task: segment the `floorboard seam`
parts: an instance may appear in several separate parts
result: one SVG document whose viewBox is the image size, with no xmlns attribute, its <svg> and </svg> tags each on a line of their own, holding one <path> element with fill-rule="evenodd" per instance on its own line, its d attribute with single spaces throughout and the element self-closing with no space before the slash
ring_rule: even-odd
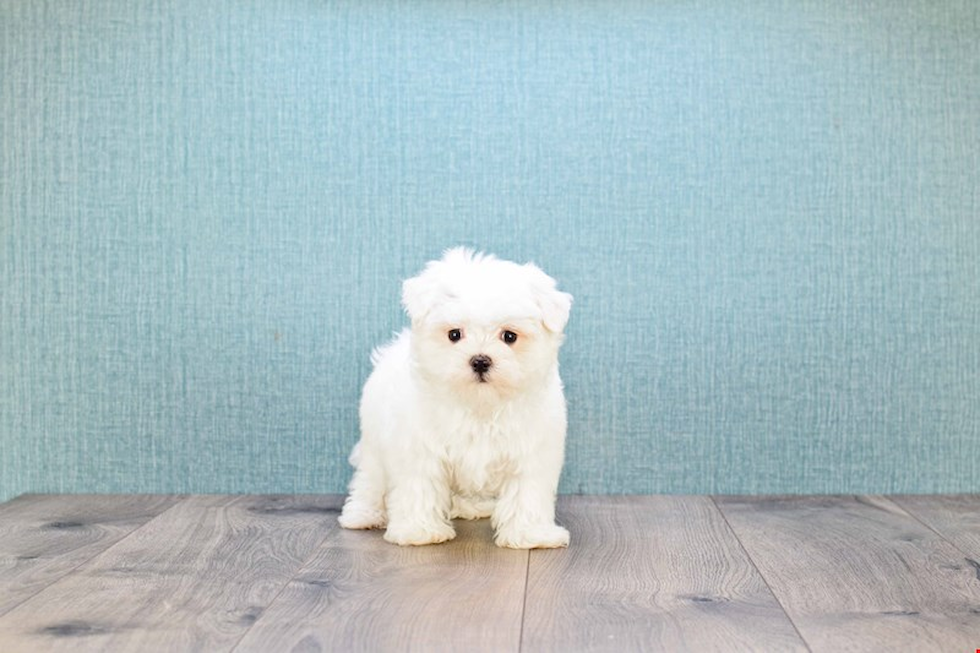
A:
<svg viewBox="0 0 980 653">
<path fill-rule="evenodd" d="M 529 575 L 531 556 L 531 551 L 527 550 L 527 560 L 525 572 L 525 578 L 521 614 L 521 620 L 519 632 L 518 653 L 523 652 L 524 632 L 525 621 L 526 615 L 527 599 L 529 587 Z"/>
<path fill-rule="evenodd" d="M 262 609 L 262 612 L 256 620 L 246 628 L 242 634 L 232 645 L 228 650 L 231 653 L 237 649 L 248 635 L 261 621 L 270 608 L 276 603 L 288 587 L 316 556 L 328 541 L 340 527 L 336 520 L 334 519 L 327 530 L 320 543 L 313 547 L 310 554 L 297 566 L 293 574 L 289 576 L 275 594 Z"/>
<path fill-rule="evenodd" d="M 137 531 L 145 527 L 188 499 L 190 495 L 170 495 L 179 498 L 173 504 L 142 524 L 135 527 L 118 540 L 104 549 L 96 552 L 41 588 L 37 591 L 16 604 L 0 613 L 0 620 L 4 619 L 7 615 L 38 596 L 49 588 L 74 574 L 83 567 L 129 538 Z M 34 495 L 20 495 L 24 496 L 36 496 Z"/>
<path fill-rule="evenodd" d="M 884 498 L 896 506 L 912 519 L 919 523 L 942 539 L 945 542 L 949 544 L 961 554 L 967 562 L 971 562 L 971 554 L 962 548 L 947 536 L 923 520 L 913 511 L 909 509 L 898 500 L 890 496 L 885 496 Z M 980 580 L 980 570 L 978 570 L 978 580 Z"/>
<path fill-rule="evenodd" d="M 808 651 L 813 651 L 808 642 L 802 634 L 797 625 L 786 609 L 779 597 L 770 585 L 768 580 L 759 568 L 728 519 L 724 511 L 715 499 L 715 495 L 707 495 L 722 518 L 725 524 L 745 555 L 752 567 L 760 577 L 776 603 L 779 607 Z"/>
</svg>

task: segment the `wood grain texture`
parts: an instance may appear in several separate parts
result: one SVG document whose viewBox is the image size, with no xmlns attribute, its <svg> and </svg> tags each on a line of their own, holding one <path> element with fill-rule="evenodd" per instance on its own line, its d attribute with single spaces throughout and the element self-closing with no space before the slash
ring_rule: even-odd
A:
<svg viewBox="0 0 980 653">
<path fill-rule="evenodd" d="M 952 495 L 946 496 L 906 495 L 891 498 L 908 512 L 947 539 L 966 554 L 965 562 L 976 569 L 980 579 L 980 495 Z"/>
<path fill-rule="evenodd" d="M 884 497 L 771 497 L 765 498 L 717 497 L 718 505 L 757 566 L 813 651 L 974 651 L 980 644 L 980 579 L 958 549 Z"/>
<path fill-rule="evenodd" d="M 503 651 L 656 650 L 973 651 L 980 636 L 979 497 L 683 497 L 561 497 L 558 519 L 573 532 L 569 550 L 521 552 L 494 547 L 488 521 L 457 522 L 458 539 L 443 545 L 404 549 L 383 542 L 380 532 L 345 532 L 335 523 L 342 497 L 24 496 L 0 507 L 0 600 L 16 597 L 0 620 L 0 652 L 31 651 L 391 651 L 430 650 Z"/>
<path fill-rule="evenodd" d="M 236 651 L 468 651 L 518 651 L 528 553 L 494 547 L 488 519 L 474 522 L 456 521 L 457 539 L 444 544 L 421 547 L 398 547 L 384 542 L 379 531 L 348 531 L 337 528 L 237 647 Z"/>
<path fill-rule="evenodd" d="M 559 503 L 559 520 L 572 532 L 572 543 L 568 550 L 531 552 L 528 582 L 523 647 L 527 651 L 600 651 L 663 650 L 667 651 L 806 650 L 804 645 L 709 497 L 563 497 Z"/>
<path fill-rule="evenodd" d="M 179 501 L 177 496 L 131 495 L 78 495 L 72 496 L 26 495 L 0 506 L 0 615 L 4 614 L 117 542 Z"/>
<path fill-rule="evenodd" d="M 320 543 L 334 521 L 340 505 L 340 497 L 237 497 L 205 496 L 183 500 L 161 516 L 0 618 L 0 639 L 4 652 L 90 649 L 115 651 L 228 650 L 251 626 Z"/>
</svg>

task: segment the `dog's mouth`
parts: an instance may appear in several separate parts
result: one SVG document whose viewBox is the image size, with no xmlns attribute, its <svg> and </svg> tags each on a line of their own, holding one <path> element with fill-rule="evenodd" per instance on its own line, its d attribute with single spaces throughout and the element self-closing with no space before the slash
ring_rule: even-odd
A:
<svg viewBox="0 0 980 653">
<path fill-rule="evenodd" d="M 489 381 L 488 376 L 490 375 L 486 372 L 477 372 L 475 373 L 477 380 L 477 382 L 481 384 L 488 383 Z"/>
</svg>

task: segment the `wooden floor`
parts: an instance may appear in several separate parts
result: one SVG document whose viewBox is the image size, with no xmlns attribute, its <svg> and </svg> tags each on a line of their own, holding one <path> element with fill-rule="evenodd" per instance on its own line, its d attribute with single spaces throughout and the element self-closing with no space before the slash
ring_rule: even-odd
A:
<svg viewBox="0 0 980 653">
<path fill-rule="evenodd" d="M 436 547 L 400 548 L 383 542 L 380 532 L 347 532 L 335 525 L 341 499 L 331 496 L 28 496 L 0 505 L 0 651 L 352 651 L 795 651 L 973 651 L 980 648 L 980 496 L 707 497 L 703 496 L 561 497 L 558 520 L 571 530 L 573 544 L 566 550 L 523 552 L 494 548 L 488 522 L 457 522 L 458 539 Z"/>
</svg>

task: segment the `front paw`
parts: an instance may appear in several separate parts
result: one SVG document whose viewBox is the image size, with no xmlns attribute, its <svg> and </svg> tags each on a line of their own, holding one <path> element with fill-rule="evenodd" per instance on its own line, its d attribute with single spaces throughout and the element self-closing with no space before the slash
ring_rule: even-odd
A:
<svg viewBox="0 0 980 653">
<path fill-rule="evenodd" d="M 416 546 L 430 544 L 436 544 L 452 540 L 456 534 L 452 525 L 447 523 L 422 525 L 411 523 L 390 523 L 387 528 L 383 537 L 388 542 L 404 546 Z"/>
<path fill-rule="evenodd" d="M 562 527 L 552 524 L 543 524 L 519 528 L 502 527 L 496 534 L 495 541 L 497 546 L 516 549 L 552 548 L 568 547 L 570 536 L 568 530 Z"/>
</svg>

